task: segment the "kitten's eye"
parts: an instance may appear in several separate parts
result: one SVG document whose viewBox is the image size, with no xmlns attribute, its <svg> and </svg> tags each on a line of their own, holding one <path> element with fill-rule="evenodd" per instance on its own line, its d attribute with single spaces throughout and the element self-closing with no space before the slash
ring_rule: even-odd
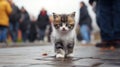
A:
<svg viewBox="0 0 120 67">
<path fill-rule="evenodd" d="M 69 24 L 72 26 L 74 26 L 74 24 Z"/>
<path fill-rule="evenodd" d="M 74 24 L 69 24 L 68 26 L 71 30 L 74 26 Z"/>
<path fill-rule="evenodd" d="M 66 22 L 66 26 L 69 26 L 68 22 L 67 24 Z"/>
<path fill-rule="evenodd" d="M 54 24 L 54 25 L 57 30 L 60 26 L 60 24 Z"/>
</svg>

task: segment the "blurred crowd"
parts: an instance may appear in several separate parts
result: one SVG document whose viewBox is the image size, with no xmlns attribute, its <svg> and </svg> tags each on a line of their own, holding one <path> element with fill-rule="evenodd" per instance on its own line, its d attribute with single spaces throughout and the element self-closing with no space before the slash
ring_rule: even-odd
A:
<svg viewBox="0 0 120 67">
<path fill-rule="evenodd" d="M 10 36 L 13 43 L 14 42 L 18 42 L 18 32 L 20 29 L 21 33 L 22 42 L 28 42 L 26 41 L 33 42 L 37 40 L 39 41 L 43 41 L 45 40 L 49 42 L 50 42 L 50 35 L 52 31 L 51 27 L 51 23 L 48 13 L 47 15 L 47 10 L 45 8 L 41 8 L 41 10 L 39 14 L 37 20 L 34 16 L 30 15 L 29 14 L 25 8 L 23 7 L 19 9 L 17 5 L 15 5 L 15 3 L 11 0 L 0 0 L 0 16 L 1 14 L 0 19 L 0 42 L 7 42 L 8 36 Z M 92 26 L 92 22 L 91 17 L 90 17 L 88 12 L 87 7 L 84 2 L 80 2 L 80 8 L 79 12 L 80 11 L 79 15 L 80 17 L 79 16 L 78 32 L 78 37 L 77 35 L 78 40 L 82 41 L 84 43 L 89 43 L 91 38 L 90 35 L 91 37 Z"/>
<path fill-rule="evenodd" d="M 50 24 L 49 16 L 47 15 L 47 11 L 43 8 L 42 8 L 38 17 L 38 18 L 37 20 L 34 16 L 30 16 L 26 9 L 23 7 L 20 9 L 16 6 L 12 0 L 0 0 L 0 15 L 1 13 L 0 20 L 0 42 L 7 42 L 8 35 L 9 37 L 10 35 L 12 42 L 17 42 L 18 40 L 18 32 L 20 29 L 22 36 L 21 34 L 22 42 L 31 41 L 29 42 L 34 42 L 36 40 L 44 40 L 45 35 L 49 36 L 48 37 L 48 41 L 50 42 L 50 37 L 49 35 L 51 31 Z"/>
</svg>

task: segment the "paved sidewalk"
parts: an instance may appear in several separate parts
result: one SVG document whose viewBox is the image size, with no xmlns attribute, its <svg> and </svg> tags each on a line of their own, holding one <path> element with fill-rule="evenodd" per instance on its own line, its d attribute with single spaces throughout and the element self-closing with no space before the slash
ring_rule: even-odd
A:
<svg viewBox="0 0 120 67">
<path fill-rule="evenodd" d="M 8 47 L 6 48 L 11 47 L 22 47 L 35 46 L 43 46 L 51 44 L 50 42 L 34 42 L 36 43 L 32 42 L 34 43 L 29 42 L 23 43 L 25 42 L 15 43 L 10 42 L 12 43 L 0 43 L 0 48 L 4 48 Z"/>
<path fill-rule="evenodd" d="M 53 45 L 46 45 L 42 44 L 45 46 L 39 46 L 23 47 L 17 47 L 11 48 L 13 47 L 7 48 L 0 48 L 0 67 L 120 67 L 120 50 L 112 51 L 101 51 L 97 48 L 96 48 L 93 46 L 80 46 L 78 45 L 75 47 L 74 56 L 73 58 L 59 59 L 55 59 L 54 55 L 55 55 L 53 50 Z"/>
</svg>

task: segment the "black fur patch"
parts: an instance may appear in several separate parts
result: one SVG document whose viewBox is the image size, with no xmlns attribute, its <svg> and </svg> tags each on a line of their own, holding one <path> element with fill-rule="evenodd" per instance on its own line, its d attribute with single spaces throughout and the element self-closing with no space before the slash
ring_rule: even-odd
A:
<svg viewBox="0 0 120 67">
<path fill-rule="evenodd" d="M 61 42 L 56 42 L 55 44 L 55 48 L 58 49 L 64 49 L 64 46 L 62 42 L 60 41 Z"/>
<path fill-rule="evenodd" d="M 61 22 L 64 23 L 68 22 L 68 16 L 66 15 L 61 15 Z"/>
</svg>

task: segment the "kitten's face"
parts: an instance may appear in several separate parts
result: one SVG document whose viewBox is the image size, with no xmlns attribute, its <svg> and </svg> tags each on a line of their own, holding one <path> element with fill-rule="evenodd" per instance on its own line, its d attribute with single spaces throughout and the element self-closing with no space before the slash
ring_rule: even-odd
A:
<svg viewBox="0 0 120 67">
<path fill-rule="evenodd" d="M 75 21 L 74 17 L 75 19 L 75 12 L 71 14 L 57 14 L 53 13 L 53 19 L 54 17 L 53 23 L 56 30 L 57 28 L 57 30 L 62 32 L 66 32 L 71 31 L 74 27 Z"/>
</svg>

